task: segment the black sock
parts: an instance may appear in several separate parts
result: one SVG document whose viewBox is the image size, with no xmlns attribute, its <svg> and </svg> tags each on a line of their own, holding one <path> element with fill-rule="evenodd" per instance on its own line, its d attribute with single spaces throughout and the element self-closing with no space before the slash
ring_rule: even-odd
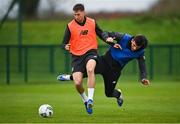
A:
<svg viewBox="0 0 180 124">
<path fill-rule="evenodd" d="M 119 91 L 115 89 L 115 91 L 114 89 L 112 96 L 113 94 L 113 97 L 119 98 L 121 94 Z"/>
<path fill-rule="evenodd" d="M 73 76 L 71 74 L 70 79 L 71 80 L 73 80 Z"/>
</svg>

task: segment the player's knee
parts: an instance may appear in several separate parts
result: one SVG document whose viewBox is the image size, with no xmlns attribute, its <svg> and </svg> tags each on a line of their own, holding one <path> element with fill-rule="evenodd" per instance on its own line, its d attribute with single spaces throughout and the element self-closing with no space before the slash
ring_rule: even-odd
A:
<svg viewBox="0 0 180 124">
<path fill-rule="evenodd" d="M 96 63 L 96 61 L 92 59 L 90 60 L 89 60 L 86 66 L 87 74 L 90 75 L 88 74 L 93 74 L 95 69 Z"/>
<path fill-rule="evenodd" d="M 73 80 L 75 81 L 74 82 L 76 86 L 80 86 L 82 82 L 82 80 L 77 78 Z"/>
<path fill-rule="evenodd" d="M 94 74 L 94 68 L 87 68 L 87 74 Z"/>
</svg>

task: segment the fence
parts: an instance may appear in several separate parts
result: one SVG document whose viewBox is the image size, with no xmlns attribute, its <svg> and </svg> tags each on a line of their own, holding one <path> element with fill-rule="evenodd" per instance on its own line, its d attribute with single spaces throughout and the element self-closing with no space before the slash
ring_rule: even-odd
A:
<svg viewBox="0 0 180 124">
<path fill-rule="evenodd" d="M 38 79 L 48 78 L 51 74 L 54 76 L 59 73 L 70 73 L 71 71 L 71 62 L 69 53 L 61 49 L 60 46 L 56 45 L 25 45 L 18 47 L 20 46 L 14 45 L 0 45 L 0 82 L 6 82 L 8 85 L 14 78 L 14 80 L 18 80 L 23 77 L 24 82 L 28 82 L 29 81 L 27 80 L 39 78 Z M 180 45 L 150 45 L 147 49 L 145 53 L 146 53 L 146 63 L 150 79 L 154 79 L 155 76 L 178 76 L 180 73 L 179 65 L 180 63 Z M 123 71 L 124 74 L 130 76 L 128 75 L 133 75 L 138 74 L 139 71 L 135 60 L 134 60 L 128 64 Z M 99 46 L 99 54 L 101 55 L 107 51 L 108 47 L 106 46 Z"/>
</svg>

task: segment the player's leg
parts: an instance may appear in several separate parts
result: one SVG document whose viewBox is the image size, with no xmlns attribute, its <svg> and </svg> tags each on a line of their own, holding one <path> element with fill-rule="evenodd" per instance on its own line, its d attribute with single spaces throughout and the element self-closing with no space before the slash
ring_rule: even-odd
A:
<svg viewBox="0 0 180 124">
<path fill-rule="evenodd" d="M 103 57 L 104 66 L 104 70 L 102 74 L 104 81 L 105 89 L 105 93 L 107 97 L 113 97 L 117 99 L 117 102 L 119 106 L 121 106 L 123 102 L 122 96 L 122 92 L 120 90 L 116 90 L 115 87 L 119 77 L 120 77 L 122 68 L 120 66 L 118 62 L 113 59 L 113 57 L 112 57 L 110 52 L 108 51 Z"/>
<path fill-rule="evenodd" d="M 88 114 L 91 114 L 92 113 L 91 110 L 88 110 L 87 105 L 88 98 L 83 87 L 82 79 L 83 75 L 83 73 L 81 72 L 76 72 L 72 74 L 72 75 L 76 89 L 80 95 L 84 103 L 85 107 L 86 110 Z"/>
<path fill-rule="evenodd" d="M 107 72 L 103 74 L 104 84 L 105 91 L 105 95 L 108 97 L 117 97 L 115 98 L 119 97 L 119 93 L 118 95 L 116 92 L 114 94 L 114 90 L 116 86 L 117 82 L 118 81 L 114 80 L 113 79 L 112 73 L 109 73 Z"/>
<path fill-rule="evenodd" d="M 95 82 L 95 76 L 94 69 L 95 71 L 96 61 L 94 59 L 90 59 L 90 61 L 89 59 L 86 65 L 87 74 L 88 78 L 87 76 L 88 80 L 87 78 L 88 93 L 88 98 L 87 107 L 88 109 L 92 109 L 93 105 L 93 98 L 94 94 Z"/>
<path fill-rule="evenodd" d="M 75 85 L 75 86 L 77 90 L 81 96 L 85 106 L 86 110 L 87 113 L 89 114 L 93 113 L 87 109 L 87 104 L 88 98 L 83 87 L 83 81 L 82 83 L 83 77 L 83 72 L 87 71 L 86 70 L 86 63 L 84 59 L 84 55 L 82 56 L 73 56 L 72 59 L 72 73 L 74 74 L 72 74 Z"/>
<path fill-rule="evenodd" d="M 88 95 L 88 97 L 87 108 L 92 111 L 93 103 L 94 92 L 95 86 L 95 69 L 98 59 L 97 51 L 95 50 L 91 50 L 86 53 L 85 61 L 86 65 L 87 79 Z"/>
<path fill-rule="evenodd" d="M 84 89 L 82 85 L 82 79 L 83 75 L 82 72 L 75 72 L 71 75 L 73 76 L 74 82 L 76 89 L 80 94 L 84 92 Z"/>
<path fill-rule="evenodd" d="M 72 74 L 74 81 L 75 87 L 78 92 L 81 96 L 84 103 L 87 102 L 88 98 L 85 93 L 85 89 L 84 91 L 82 80 L 83 74 L 82 72 L 75 72 Z"/>
<path fill-rule="evenodd" d="M 119 106 L 122 106 L 123 102 L 122 93 L 120 89 L 115 89 L 118 79 L 120 75 L 120 73 L 115 73 L 110 71 L 108 72 L 103 74 L 104 83 L 105 87 L 105 93 L 107 97 L 112 97 L 116 98 L 117 102 Z"/>
</svg>

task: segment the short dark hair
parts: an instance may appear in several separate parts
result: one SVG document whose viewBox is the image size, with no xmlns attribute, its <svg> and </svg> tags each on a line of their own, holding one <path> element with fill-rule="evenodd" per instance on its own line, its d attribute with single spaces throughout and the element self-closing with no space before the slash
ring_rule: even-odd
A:
<svg viewBox="0 0 180 124">
<path fill-rule="evenodd" d="M 136 42 L 136 45 L 141 47 L 142 48 L 146 48 L 148 44 L 148 40 L 147 39 L 144 35 L 139 34 L 134 37 L 134 41 Z"/>
<path fill-rule="evenodd" d="M 84 5 L 80 3 L 79 3 L 75 5 L 74 4 L 73 11 L 80 11 L 78 10 L 83 11 L 84 11 Z"/>
</svg>

